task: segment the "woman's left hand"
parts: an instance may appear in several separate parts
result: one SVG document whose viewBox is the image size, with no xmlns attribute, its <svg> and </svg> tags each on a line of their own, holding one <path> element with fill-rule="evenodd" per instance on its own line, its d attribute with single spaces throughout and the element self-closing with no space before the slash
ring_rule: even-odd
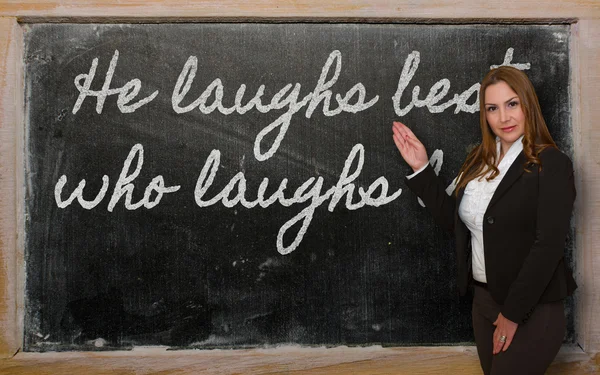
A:
<svg viewBox="0 0 600 375">
<path fill-rule="evenodd" d="M 502 313 L 499 313 L 497 320 L 493 323 L 496 328 L 493 335 L 493 355 L 500 353 L 500 351 L 506 351 L 510 345 L 512 341 L 518 327 L 517 323 L 511 321 L 503 316 Z M 504 342 L 500 339 L 504 336 L 505 340 Z"/>
</svg>

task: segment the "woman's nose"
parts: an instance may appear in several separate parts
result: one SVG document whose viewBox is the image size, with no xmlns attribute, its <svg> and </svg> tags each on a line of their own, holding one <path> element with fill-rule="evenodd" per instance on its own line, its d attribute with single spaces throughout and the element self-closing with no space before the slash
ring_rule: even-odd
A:
<svg viewBox="0 0 600 375">
<path fill-rule="evenodd" d="M 500 120 L 501 122 L 505 122 L 508 121 L 509 117 L 509 115 L 505 109 L 500 109 L 499 111 L 500 116 Z"/>
</svg>

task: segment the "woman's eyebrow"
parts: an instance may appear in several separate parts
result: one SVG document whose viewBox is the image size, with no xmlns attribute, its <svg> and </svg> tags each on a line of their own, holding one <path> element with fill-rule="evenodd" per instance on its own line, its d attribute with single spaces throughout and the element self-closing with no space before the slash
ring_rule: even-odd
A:
<svg viewBox="0 0 600 375">
<path fill-rule="evenodd" d="M 512 97 L 504 102 L 504 103 L 508 103 L 513 100 L 516 99 L 518 99 L 518 96 L 513 96 L 515 97 Z M 489 105 L 497 105 L 494 103 L 485 103 L 484 105 L 488 106 Z"/>
</svg>

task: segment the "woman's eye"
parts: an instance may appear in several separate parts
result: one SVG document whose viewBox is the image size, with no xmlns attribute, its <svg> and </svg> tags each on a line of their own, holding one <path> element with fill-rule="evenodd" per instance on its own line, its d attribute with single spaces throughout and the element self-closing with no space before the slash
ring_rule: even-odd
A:
<svg viewBox="0 0 600 375">
<path fill-rule="evenodd" d="M 496 109 L 496 107 L 492 106 L 488 107 L 487 106 L 487 111 L 490 112 L 495 111 Z"/>
<path fill-rule="evenodd" d="M 514 108 L 514 107 L 518 106 L 519 102 L 515 101 L 511 101 L 511 103 L 510 101 L 508 105 L 510 108 Z"/>
</svg>

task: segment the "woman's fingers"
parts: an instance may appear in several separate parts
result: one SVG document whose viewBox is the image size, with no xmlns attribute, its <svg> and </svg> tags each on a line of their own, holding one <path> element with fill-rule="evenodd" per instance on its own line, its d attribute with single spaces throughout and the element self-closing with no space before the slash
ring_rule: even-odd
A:
<svg viewBox="0 0 600 375">
<path fill-rule="evenodd" d="M 395 144 L 404 160 L 412 167 L 415 161 L 415 152 L 413 147 L 408 143 L 406 139 L 399 134 L 394 134 L 393 137 Z"/>
<path fill-rule="evenodd" d="M 493 335 L 493 353 L 494 355 L 507 350 L 511 344 L 518 328 L 518 324 L 513 322 L 506 318 L 500 313 L 499 313 L 498 317 L 494 323 L 493 323 L 496 328 Z"/>
<path fill-rule="evenodd" d="M 393 124 L 393 128 L 397 130 L 398 132 L 402 134 L 403 138 L 406 138 L 407 136 L 411 137 L 416 138 L 412 132 L 407 126 L 400 122 L 394 120 Z"/>
<path fill-rule="evenodd" d="M 394 135 L 398 136 L 400 139 L 405 140 L 406 138 L 406 134 L 407 134 L 403 128 L 404 127 L 405 129 L 405 126 L 403 126 L 397 125 L 401 123 L 394 123 L 393 130 Z"/>
<path fill-rule="evenodd" d="M 393 124 L 393 132 L 399 134 L 403 139 L 405 138 L 406 130 L 407 127 L 403 124 L 399 122 L 394 121 Z"/>
<path fill-rule="evenodd" d="M 406 147 L 405 140 L 401 139 L 398 135 L 394 134 L 393 137 L 394 143 L 395 141 L 396 146 L 401 153 L 404 158 L 404 154 L 407 150 Z"/>
<path fill-rule="evenodd" d="M 398 134 L 401 138 L 406 140 L 410 145 L 416 148 L 424 148 L 419 140 L 410 129 L 405 125 L 400 122 L 393 122 L 393 128 L 394 132 Z"/>
<path fill-rule="evenodd" d="M 394 141 L 403 158 L 415 172 L 428 162 L 427 153 L 423 145 L 407 126 L 399 122 L 395 121 L 393 124 L 393 135 Z"/>
<path fill-rule="evenodd" d="M 424 151 L 424 147 L 421 142 L 417 139 L 413 138 L 409 136 L 406 136 L 405 139 L 410 146 L 416 150 L 420 150 L 423 149 Z"/>
<path fill-rule="evenodd" d="M 415 162 L 415 155 L 414 151 L 407 142 L 403 139 L 398 137 L 399 136 L 394 135 L 393 138 L 396 145 L 402 157 L 407 163 L 412 168 L 414 168 Z"/>
<path fill-rule="evenodd" d="M 504 344 L 502 348 L 502 351 L 506 351 L 512 342 L 514 335 L 510 335 L 509 333 L 506 338 L 506 342 Z"/>
<path fill-rule="evenodd" d="M 411 134 L 407 132 L 405 136 L 405 138 L 409 144 L 413 147 L 417 149 L 424 149 L 424 147 L 418 138 L 415 137 L 414 134 Z"/>
<path fill-rule="evenodd" d="M 410 135 L 406 130 L 409 129 L 405 125 L 395 122 L 393 128 L 393 132 L 396 137 L 400 140 L 405 147 L 409 146 L 414 148 L 418 148 L 421 144 L 412 137 Z"/>
<path fill-rule="evenodd" d="M 494 355 L 500 352 L 501 349 L 504 344 L 504 342 L 502 342 L 501 337 L 502 337 L 498 329 L 496 329 L 493 336 L 493 341 L 494 339 L 493 346 L 493 353 Z"/>
<path fill-rule="evenodd" d="M 408 157 L 409 147 L 410 147 L 406 139 L 402 134 L 397 128 L 393 128 L 393 138 L 396 145 L 399 150 L 404 158 Z"/>
<path fill-rule="evenodd" d="M 499 329 L 496 329 L 493 336 L 494 343 L 493 348 L 493 354 L 497 354 L 508 349 L 512 342 L 515 334 L 507 333 L 501 333 Z"/>
<path fill-rule="evenodd" d="M 416 137 L 410 128 L 404 125 L 404 129 L 407 134 L 411 137 L 417 139 Z"/>
</svg>

